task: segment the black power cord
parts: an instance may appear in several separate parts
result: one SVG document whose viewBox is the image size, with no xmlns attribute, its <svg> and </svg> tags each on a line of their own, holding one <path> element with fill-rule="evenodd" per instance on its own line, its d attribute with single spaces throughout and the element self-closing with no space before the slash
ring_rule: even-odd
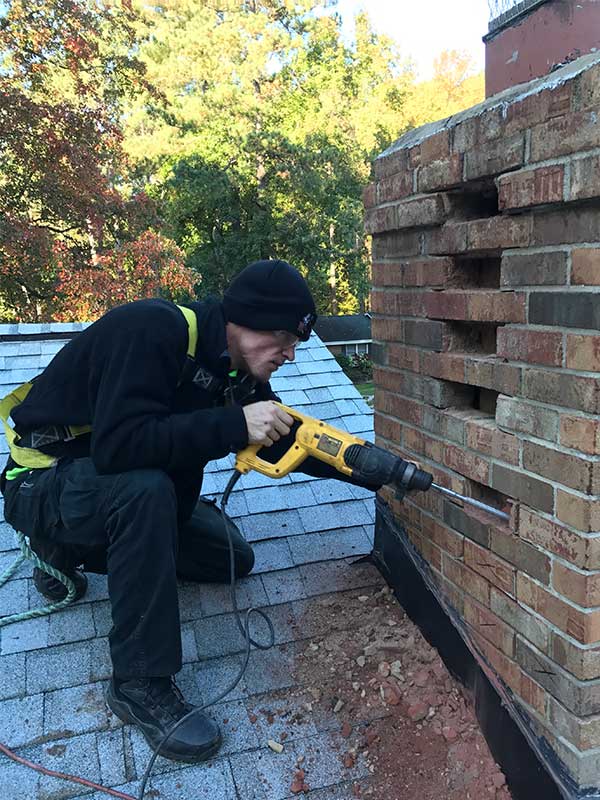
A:
<svg viewBox="0 0 600 800">
<path fill-rule="evenodd" d="M 178 728 L 192 715 L 209 707 L 219 702 L 235 688 L 242 678 L 247 668 L 250 655 L 251 645 L 261 650 L 268 650 L 272 648 L 275 642 L 275 632 L 272 622 L 266 613 L 259 609 L 252 607 L 247 609 L 243 618 L 238 608 L 235 590 L 235 556 L 229 518 L 225 515 L 225 509 L 232 490 L 242 474 L 236 470 L 229 480 L 222 498 L 220 511 L 227 534 L 230 560 L 230 595 L 238 627 L 245 641 L 244 659 L 238 674 L 232 683 L 215 698 L 201 706 L 197 706 L 174 724 L 156 747 L 149 761 L 136 800 L 143 800 L 146 786 L 150 773 L 161 748 Z M 269 643 L 265 644 L 258 642 L 250 636 L 250 619 L 252 614 L 258 614 L 263 618 L 269 629 Z"/>
</svg>

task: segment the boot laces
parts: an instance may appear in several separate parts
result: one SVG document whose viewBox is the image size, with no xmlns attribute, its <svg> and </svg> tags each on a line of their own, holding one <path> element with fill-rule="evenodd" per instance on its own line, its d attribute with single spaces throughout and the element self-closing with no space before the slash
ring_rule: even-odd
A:
<svg viewBox="0 0 600 800">
<path fill-rule="evenodd" d="M 192 706 L 186 702 L 172 675 L 171 677 L 153 680 L 150 684 L 149 689 L 149 693 L 155 703 L 161 706 L 171 714 L 174 719 L 179 719 L 185 714 L 192 710 Z"/>
</svg>

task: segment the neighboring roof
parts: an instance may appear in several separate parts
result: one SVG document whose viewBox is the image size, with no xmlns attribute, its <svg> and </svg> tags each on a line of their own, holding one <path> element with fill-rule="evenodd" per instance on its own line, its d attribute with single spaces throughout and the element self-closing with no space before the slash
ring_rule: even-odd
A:
<svg viewBox="0 0 600 800">
<path fill-rule="evenodd" d="M 241 609 L 251 604 L 267 609 L 275 625 L 277 644 L 270 652 L 253 650 L 247 674 L 239 687 L 220 704 L 209 709 L 225 732 L 225 743 L 217 757 L 204 765 L 192 766 L 158 759 L 150 784 L 167 800 L 193 794 L 224 800 L 253 797 L 257 800 L 278 800 L 288 796 L 291 754 L 319 752 L 320 773 L 311 781 L 312 787 L 338 787 L 330 797 L 346 796 L 352 787 L 343 781 L 369 774 L 363 763 L 341 777 L 336 742 L 339 715 L 332 715 L 327 728 L 314 724 L 304 709 L 305 721 L 294 724 L 283 757 L 276 756 L 265 744 L 275 733 L 248 722 L 248 712 L 261 706 L 279 708 L 273 694 L 277 690 L 299 693 L 294 677 L 294 657 L 312 635 L 303 622 L 314 596 L 381 584 L 381 578 L 372 565 L 351 563 L 373 549 L 374 498 L 371 492 L 333 480 L 319 480 L 297 473 L 275 482 L 253 472 L 239 480 L 227 509 L 254 547 L 257 561 L 252 575 L 238 583 L 237 594 Z M 122 724 L 108 713 L 101 694 L 110 672 L 107 637 L 112 623 L 105 576 L 91 575 L 87 597 L 59 613 L 0 628 L 0 741 L 32 761 L 136 795 L 150 752 L 138 731 Z M 189 700 L 200 704 L 224 689 L 238 670 L 240 642 L 226 586 L 182 583 L 179 588 L 184 664 L 177 681 Z M 284 365 L 271 382 L 283 402 L 364 438 L 372 440 L 372 412 L 315 334 L 297 349 L 297 362 Z M 51 336 L 68 336 L 80 326 L 0 326 L 0 394 L 37 374 L 66 342 Z M 0 756 L 0 796 L 18 800 L 102 799 L 106 794 L 88 793 L 79 786 L 41 775 Z M 41 599 L 32 586 L 30 564 L 23 564 L 0 591 L 0 617 L 41 605 Z M 219 498 L 233 467 L 233 456 L 209 464 L 202 493 Z M 0 522 L 0 573 L 13 562 L 17 554 L 14 531 L 4 522 Z M 0 452 L 7 453 L 6 441 L 0 437 Z"/>
<path fill-rule="evenodd" d="M 319 316 L 315 325 L 315 331 L 325 344 L 359 342 L 371 341 L 371 317 L 367 314 L 358 314 L 356 315 Z"/>
</svg>

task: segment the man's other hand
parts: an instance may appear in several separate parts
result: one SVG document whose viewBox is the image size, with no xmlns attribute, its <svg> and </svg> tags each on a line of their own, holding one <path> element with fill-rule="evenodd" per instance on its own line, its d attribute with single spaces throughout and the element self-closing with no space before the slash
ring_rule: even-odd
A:
<svg viewBox="0 0 600 800">
<path fill-rule="evenodd" d="M 281 438 L 289 433 L 294 420 L 291 416 L 273 401 L 262 401 L 243 407 L 243 411 L 248 431 L 248 444 L 259 444 L 263 446 L 270 446 Z"/>
</svg>

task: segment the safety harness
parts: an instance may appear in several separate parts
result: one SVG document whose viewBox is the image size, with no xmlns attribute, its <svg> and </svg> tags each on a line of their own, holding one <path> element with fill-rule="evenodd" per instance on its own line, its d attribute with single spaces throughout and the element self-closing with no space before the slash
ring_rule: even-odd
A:
<svg viewBox="0 0 600 800">
<path fill-rule="evenodd" d="M 68 425 L 51 425 L 27 435 L 25 442 L 21 440 L 9 423 L 10 414 L 15 407 L 24 401 L 33 386 L 33 382 L 26 382 L 15 389 L 0 401 L 0 419 L 3 425 L 12 460 L 19 466 L 7 471 L 6 480 L 14 479 L 21 473 L 28 470 L 50 468 L 56 463 L 57 459 L 40 451 L 37 447 L 60 441 L 69 441 L 91 432 L 91 425 L 74 426 Z M 192 360 L 195 358 L 198 336 L 196 315 L 193 310 L 182 306 L 177 306 L 185 318 L 188 329 L 188 338 L 187 357 Z"/>
</svg>

